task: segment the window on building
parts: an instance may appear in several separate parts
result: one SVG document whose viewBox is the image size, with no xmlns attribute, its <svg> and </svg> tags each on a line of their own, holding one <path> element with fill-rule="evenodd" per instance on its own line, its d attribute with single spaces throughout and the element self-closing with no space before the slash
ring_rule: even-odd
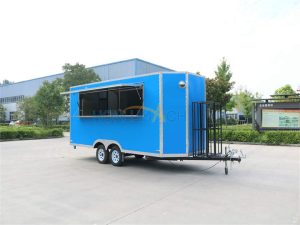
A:
<svg viewBox="0 0 300 225">
<path fill-rule="evenodd" d="M 23 99 L 24 99 L 24 95 L 19 95 L 21 96 L 16 96 L 8 97 L 0 98 L 0 103 L 2 104 L 15 103 Z"/>
<path fill-rule="evenodd" d="M 119 87 L 110 88 L 84 92 L 80 92 L 79 98 L 80 102 L 79 107 L 80 116 L 100 116 L 133 115 L 131 116 L 143 115 L 143 86 L 121 86 Z"/>
<path fill-rule="evenodd" d="M 9 117 L 10 121 L 13 121 L 17 119 L 16 116 L 16 112 L 9 112 Z"/>
</svg>

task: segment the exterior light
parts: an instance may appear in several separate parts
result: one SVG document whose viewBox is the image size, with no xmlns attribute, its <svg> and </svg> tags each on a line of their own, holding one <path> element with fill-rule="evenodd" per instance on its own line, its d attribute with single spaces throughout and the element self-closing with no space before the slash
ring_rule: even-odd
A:
<svg viewBox="0 0 300 225">
<path fill-rule="evenodd" d="M 186 84 L 184 81 L 180 81 L 179 84 L 180 89 L 181 88 L 185 88 Z"/>
</svg>

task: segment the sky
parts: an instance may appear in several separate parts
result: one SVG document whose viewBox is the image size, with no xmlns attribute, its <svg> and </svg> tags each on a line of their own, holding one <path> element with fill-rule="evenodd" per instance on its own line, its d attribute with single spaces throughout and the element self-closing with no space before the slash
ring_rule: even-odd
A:
<svg viewBox="0 0 300 225">
<path fill-rule="evenodd" d="M 258 92 L 267 98 L 276 89 L 286 84 L 290 84 L 296 90 L 300 84 L 300 0 L 225 0 L 148 0 L 86 0 L 82 1 L 54 0 L 28 0 L 24 1 L 8 0 L 0 0 L 0 80 L 6 79 L 16 82 L 62 72 L 62 66 L 66 63 L 74 63 L 78 62 L 88 67 L 133 58 L 138 58 L 179 71 L 199 72 L 206 77 L 214 77 L 214 72 L 224 56 L 230 65 L 233 75 L 232 80 L 236 82 L 234 90 L 245 88 L 252 92 Z"/>
</svg>

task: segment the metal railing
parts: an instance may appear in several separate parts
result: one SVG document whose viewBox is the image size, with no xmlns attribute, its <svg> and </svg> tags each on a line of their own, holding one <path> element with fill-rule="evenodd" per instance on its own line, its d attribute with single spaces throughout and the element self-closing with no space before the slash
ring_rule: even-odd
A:
<svg viewBox="0 0 300 225">
<path fill-rule="evenodd" d="M 202 156 L 208 156 L 206 157 L 221 155 L 222 153 L 222 110 L 220 104 L 212 102 L 192 102 L 192 143 L 193 157 Z"/>
</svg>

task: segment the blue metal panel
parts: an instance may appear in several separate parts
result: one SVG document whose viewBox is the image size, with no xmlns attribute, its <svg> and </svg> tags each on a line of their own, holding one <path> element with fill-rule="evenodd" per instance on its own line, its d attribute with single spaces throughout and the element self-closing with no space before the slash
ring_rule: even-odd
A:
<svg viewBox="0 0 300 225">
<path fill-rule="evenodd" d="M 102 87 L 117 84 L 144 83 L 144 116 L 138 117 L 110 117 L 88 118 L 79 118 L 79 110 L 78 93 L 71 93 L 71 144 L 75 144 L 92 145 L 98 139 L 115 140 L 120 144 L 122 149 L 152 153 L 159 153 L 159 119 L 157 110 L 159 102 L 159 74 L 154 75 L 124 79 L 117 81 L 111 81 L 101 82 L 75 87 L 71 88 L 71 91 L 78 90 L 82 90 L 91 88 Z"/>
<path fill-rule="evenodd" d="M 163 130 L 163 154 L 186 154 L 186 89 L 179 87 L 179 81 L 185 81 L 185 73 L 178 74 L 180 73 L 167 74 L 163 74 L 163 113 L 164 117 Z"/>
<path fill-rule="evenodd" d="M 205 78 L 202 76 L 197 75 L 189 74 L 188 80 L 189 86 L 189 107 L 188 105 L 189 111 L 189 153 L 192 154 L 192 102 L 195 102 L 206 101 L 205 81 Z M 205 120 L 203 117 L 203 124 L 205 124 Z"/>
</svg>

